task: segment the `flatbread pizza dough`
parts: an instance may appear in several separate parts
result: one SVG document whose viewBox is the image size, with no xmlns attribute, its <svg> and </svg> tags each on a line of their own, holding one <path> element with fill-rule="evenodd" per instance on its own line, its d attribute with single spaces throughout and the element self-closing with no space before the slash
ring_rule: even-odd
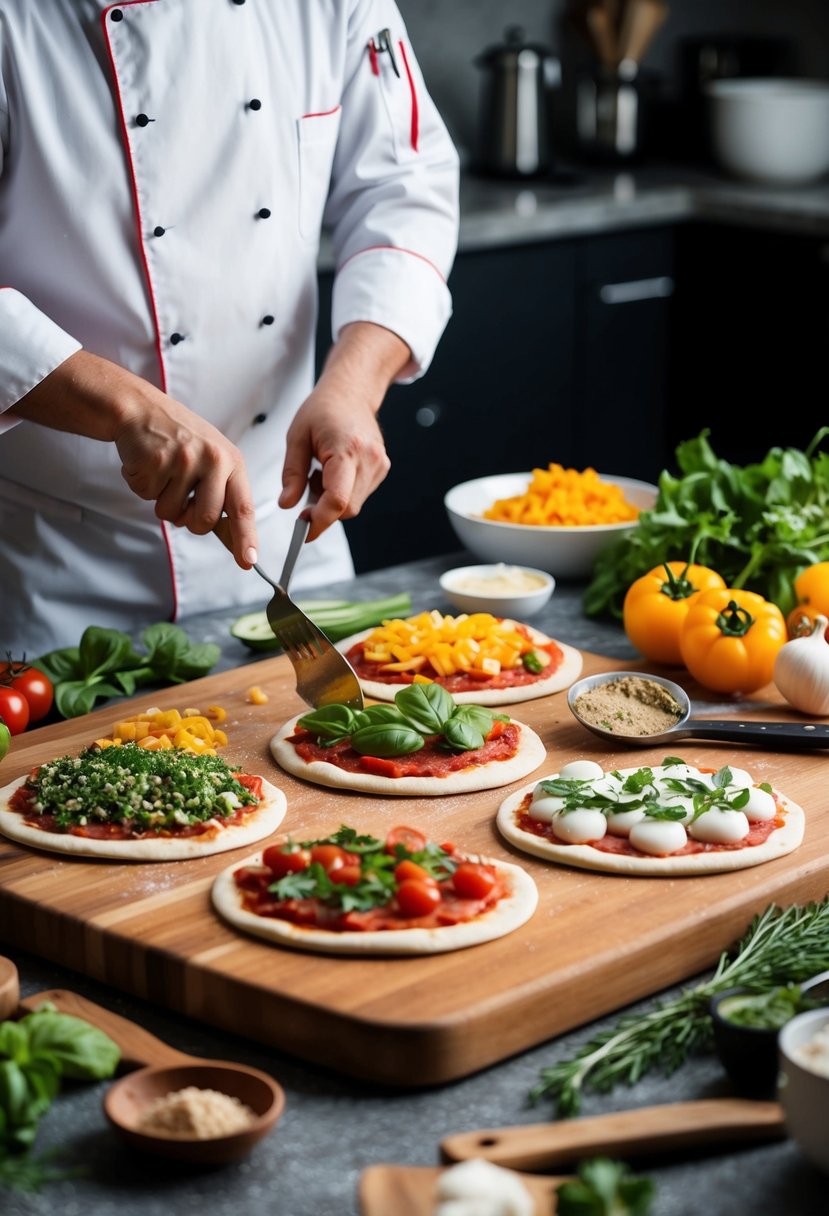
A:
<svg viewBox="0 0 829 1216">
<path fill-rule="evenodd" d="M 14 841 L 35 848 L 78 858 L 105 859 L 126 862 L 163 862 L 196 858 L 249 846 L 267 838 L 280 826 L 286 812 L 287 801 L 283 791 L 262 777 L 262 798 L 241 820 L 223 825 L 218 821 L 207 831 L 197 836 L 146 836 L 136 839 L 111 839 L 80 836 L 69 832 L 49 831 L 25 820 L 19 812 L 10 810 L 8 804 L 13 794 L 29 779 L 26 773 L 0 790 L 0 834 Z"/>
<path fill-rule="evenodd" d="M 539 767 L 546 758 L 546 749 L 540 737 L 527 725 L 511 719 L 520 729 L 518 752 L 506 759 L 474 764 L 442 776 L 422 776 L 412 775 L 393 777 L 362 771 L 349 771 L 327 761 L 319 760 L 306 761 L 289 741 L 304 714 L 299 714 L 284 724 L 270 742 L 271 753 L 276 762 L 287 772 L 301 779 L 332 788 L 357 791 L 388 796 L 429 796 L 450 795 L 500 787 L 521 779 Z M 410 760 L 412 756 L 402 756 L 400 760 Z"/>
<path fill-rule="evenodd" d="M 607 852 L 588 843 L 567 843 L 528 831 L 518 823 L 518 819 L 525 801 L 542 781 L 556 778 L 559 774 L 549 774 L 509 795 L 500 805 L 496 818 L 496 825 L 503 838 L 521 851 L 543 859 L 582 869 L 617 875 L 683 877 L 722 873 L 751 867 L 773 861 L 794 851 L 802 843 L 805 827 L 805 814 L 801 807 L 777 789 L 771 791 L 783 820 L 762 842 L 753 845 L 720 847 L 712 844 L 700 851 L 661 855 L 647 855 L 637 850 Z M 741 768 L 734 771 L 747 776 Z M 624 774 L 633 770 L 620 770 Z"/>
<path fill-rule="evenodd" d="M 528 921 L 536 909 L 539 895 L 534 880 L 521 866 L 498 859 L 469 857 L 496 867 L 507 879 L 511 888 L 510 893 L 473 920 L 431 928 L 416 927 L 373 931 L 334 931 L 256 914 L 246 909 L 233 875 L 240 865 L 261 865 L 261 851 L 223 870 L 214 881 L 211 891 L 212 904 L 219 916 L 233 927 L 275 944 L 314 952 L 358 956 L 406 956 L 429 955 L 453 951 L 481 944 L 507 935 Z"/>
<path fill-rule="evenodd" d="M 521 703 L 567 689 L 582 673 L 583 659 L 580 651 L 566 644 L 551 638 L 529 625 L 523 625 L 533 641 L 541 645 L 554 641 L 561 653 L 561 661 L 555 671 L 547 677 L 543 675 L 529 683 L 503 688 L 488 687 L 485 681 L 476 682 L 476 688 L 466 691 L 451 692 L 456 703 L 471 703 L 487 706 L 500 706 Z M 387 683 L 363 677 L 357 667 L 357 673 L 364 695 L 378 701 L 393 701 L 395 695 L 400 689 L 408 686 L 407 682 Z M 340 641 L 336 645 L 345 655 L 354 646 L 366 639 L 375 630 L 367 629 Z"/>
</svg>

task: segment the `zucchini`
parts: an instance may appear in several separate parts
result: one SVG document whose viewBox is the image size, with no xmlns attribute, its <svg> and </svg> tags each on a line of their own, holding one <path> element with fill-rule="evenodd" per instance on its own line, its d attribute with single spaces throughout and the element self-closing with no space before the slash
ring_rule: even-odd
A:
<svg viewBox="0 0 829 1216">
<path fill-rule="evenodd" d="M 366 629 L 376 626 L 386 620 L 404 616 L 411 611 L 411 599 L 408 593 L 399 593 L 394 595 L 367 601 L 329 600 L 295 600 L 296 605 L 309 616 L 331 641 L 335 642 Z M 230 627 L 230 634 L 254 651 L 270 651 L 280 649 L 280 643 L 272 632 L 265 610 L 242 615 Z"/>
</svg>

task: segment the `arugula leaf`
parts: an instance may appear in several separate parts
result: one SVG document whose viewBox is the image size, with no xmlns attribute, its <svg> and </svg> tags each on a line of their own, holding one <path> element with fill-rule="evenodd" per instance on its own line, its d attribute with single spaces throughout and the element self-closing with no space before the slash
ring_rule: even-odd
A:
<svg viewBox="0 0 829 1216">
<path fill-rule="evenodd" d="M 657 499 L 652 510 L 642 512 L 633 531 L 598 555 L 591 580 L 583 596 L 583 610 L 590 617 L 608 615 L 621 619 L 624 596 L 630 585 L 645 572 L 670 560 L 693 562 L 718 570 L 729 587 L 752 589 L 778 605 L 785 616 L 795 604 L 794 579 L 801 570 L 829 556 L 829 453 L 818 450 L 829 435 L 829 427 L 820 428 L 805 451 L 772 447 L 760 463 L 738 466 L 716 457 L 708 442 L 709 429 L 675 448 L 679 477 L 664 469 L 660 475 Z"/>
</svg>

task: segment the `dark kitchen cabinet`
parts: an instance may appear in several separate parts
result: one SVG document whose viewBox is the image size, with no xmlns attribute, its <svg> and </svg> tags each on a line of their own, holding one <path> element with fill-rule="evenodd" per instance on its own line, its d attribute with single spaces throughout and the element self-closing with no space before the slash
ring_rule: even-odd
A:
<svg viewBox="0 0 829 1216">
<path fill-rule="evenodd" d="M 829 365 L 826 354 L 829 337 L 829 242 L 823 237 L 697 222 L 678 231 L 676 320 L 673 344 L 672 410 L 668 422 L 671 446 L 707 427 L 710 431 L 709 440 L 717 456 L 739 464 L 761 460 L 772 445 L 805 448 L 821 426 L 829 422 Z"/>
<path fill-rule="evenodd" d="M 454 311 L 429 371 L 414 384 L 391 387 L 379 417 L 392 464 L 390 475 L 346 528 L 358 572 L 458 549 L 459 544 L 446 518 L 442 496 L 455 483 L 492 473 L 528 470 L 551 461 L 654 481 L 665 462 L 665 397 L 668 329 L 673 279 L 673 234 L 666 228 L 459 253 L 451 276 Z M 321 359 L 327 342 L 327 319 L 330 314 L 330 276 L 321 278 Z"/>
</svg>

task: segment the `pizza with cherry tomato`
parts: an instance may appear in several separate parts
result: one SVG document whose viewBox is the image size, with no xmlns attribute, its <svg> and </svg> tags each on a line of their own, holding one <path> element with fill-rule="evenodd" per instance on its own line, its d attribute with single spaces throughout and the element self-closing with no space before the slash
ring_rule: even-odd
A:
<svg viewBox="0 0 829 1216">
<path fill-rule="evenodd" d="M 394 827 L 383 840 L 345 825 L 326 837 L 310 840 L 280 839 L 241 862 L 228 867 L 214 881 L 211 898 L 215 910 L 231 926 L 277 944 L 317 952 L 356 955 L 421 955 L 457 950 L 502 937 L 530 920 L 539 899 L 535 882 L 525 870 L 509 862 L 467 854 L 449 842 L 438 846 L 413 827 Z"/>
<path fill-rule="evenodd" d="M 357 712 L 346 705 L 334 704 L 291 718 L 271 740 L 272 756 L 284 770 L 307 781 L 326 786 L 387 795 L 433 795 L 454 794 L 498 787 L 523 778 L 546 759 L 546 750 L 539 736 L 527 725 L 481 706 L 457 702 L 440 684 L 412 684 L 398 691 L 392 704 L 372 704 Z"/>
<path fill-rule="evenodd" d="M 456 701 L 488 706 L 514 704 L 544 696 L 568 688 L 581 673 L 583 662 L 581 652 L 523 623 L 485 613 L 465 614 L 456 617 L 433 611 L 402 619 L 393 619 L 336 643 L 354 668 L 366 696 L 382 701 L 391 701 L 399 689 L 415 682 L 436 682 L 452 694 Z"/>
<path fill-rule="evenodd" d="M 133 743 L 103 748 L 93 745 L 76 756 L 67 755 L 43 764 L 0 790 L 0 833 L 14 841 L 40 849 L 80 857 L 133 861 L 169 861 L 199 857 L 250 845 L 266 838 L 279 826 L 286 812 L 285 794 L 264 778 L 238 771 L 215 754 L 195 754 L 182 749 L 150 750 Z"/>
<path fill-rule="evenodd" d="M 802 842 L 806 819 L 802 808 L 766 782 L 755 780 L 748 771 L 727 764 L 718 770 L 701 769 L 677 757 L 666 757 L 660 765 L 604 770 L 592 760 L 572 760 L 555 773 L 511 794 L 500 806 L 495 823 L 504 838 L 520 850 L 544 859 L 579 868 L 618 874 L 673 877 L 721 873 L 759 865 L 793 852 Z"/>
</svg>

